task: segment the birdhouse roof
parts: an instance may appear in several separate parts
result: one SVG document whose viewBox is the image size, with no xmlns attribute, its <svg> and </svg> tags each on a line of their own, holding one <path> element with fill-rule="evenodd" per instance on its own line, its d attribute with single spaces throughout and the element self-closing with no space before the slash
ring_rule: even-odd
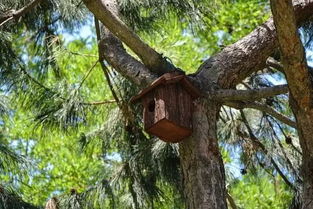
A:
<svg viewBox="0 0 313 209">
<path fill-rule="evenodd" d="M 131 100 L 131 102 L 136 102 L 150 92 L 156 88 L 163 85 L 171 84 L 176 83 L 180 83 L 183 88 L 194 98 L 197 98 L 201 96 L 201 94 L 199 90 L 195 88 L 185 75 L 179 75 L 175 73 L 166 73 L 157 79 L 153 82 L 146 88 L 140 91 L 138 95 L 133 97 Z"/>
</svg>

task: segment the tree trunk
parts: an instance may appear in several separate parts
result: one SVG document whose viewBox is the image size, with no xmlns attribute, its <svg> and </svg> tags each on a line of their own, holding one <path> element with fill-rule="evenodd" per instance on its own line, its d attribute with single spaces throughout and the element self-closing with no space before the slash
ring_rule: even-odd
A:
<svg viewBox="0 0 313 209">
<path fill-rule="evenodd" d="M 187 207 L 189 209 L 227 209 L 226 197 L 225 178 L 225 173 L 221 155 L 218 148 L 216 129 L 216 125 L 219 107 L 217 104 L 211 103 L 201 99 L 200 99 L 195 102 L 193 117 L 193 135 L 180 143 L 180 153 L 183 176 L 184 193 Z"/>
<path fill-rule="evenodd" d="M 307 110 L 303 110 L 292 105 L 292 108 L 297 120 L 298 133 L 301 146 L 303 155 L 302 158 L 302 165 L 301 174 L 303 178 L 302 196 L 301 201 L 302 205 L 302 209 L 313 209 L 313 127 L 313 108 L 308 108 Z"/>
<path fill-rule="evenodd" d="M 280 51 L 282 56 L 282 61 L 284 68 L 284 72 L 289 88 L 289 98 L 290 104 L 297 121 L 297 129 L 302 150 L 302 165 L 301 174 L 303 178 L 302 193 L 302 197 L 301 201 L 302 205 L 301 209 L 313 209 L 313 110 L 312 106 L 313 98 L 313 82 L 307 64 L 304 48 L 298 33 L 297 20 L 294 8 L 292 4 L 292 0 L 271 0 L 271 8 L 275 25 L 276 28 Z M 312 1 L 304 1 L 308 3 Z"/>
</svg>

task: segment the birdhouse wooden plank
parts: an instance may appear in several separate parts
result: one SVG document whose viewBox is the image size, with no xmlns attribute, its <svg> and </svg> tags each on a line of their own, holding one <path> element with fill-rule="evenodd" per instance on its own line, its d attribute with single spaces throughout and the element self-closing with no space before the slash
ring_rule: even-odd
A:
<svg viewBox="0 0 313 209">
<path fill-rule="evenodd" d="M 131 101 L 135 102 L 136 101 L 141 100 L 144 108 L 143 113 L 144 127 L 146 132 L 159 137 L 161 139 L 167 142 L 178 142 L 192 134 L 192 124 L 191 120 L 193 108 L 193 100 L 200 96 L 200 92 L 192 85 L 185 75 L 178 75 L 174 73 L 168 73 L 155 80 L 150 86 L 140 92 L 137 96 L 133 97 Z"/>
</svg>

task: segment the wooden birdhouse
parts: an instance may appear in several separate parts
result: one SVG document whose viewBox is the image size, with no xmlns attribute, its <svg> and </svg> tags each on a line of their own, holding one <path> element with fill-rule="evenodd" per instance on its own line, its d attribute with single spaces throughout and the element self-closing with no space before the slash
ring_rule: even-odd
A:
<svg viewBox="0 0 313 209">
<path fill-rule="evenodd" d="M 193 100 L 200 96 L 200 92 L 194 87 L 185 75 L 179 75 L 175 73 L 167 73 L 157 79 L 148 87 L 140 92 L 137 96 L 133 97 L 131 101 L 134 102 L 141 100 L 144 108 L 143 112 L 144 128 L 146 132 L 156 136 L 167 142 L 178 142 L 191 135 L 192 131 L 192 120 L 191 122 L 193 107 Z"/>
</svg>

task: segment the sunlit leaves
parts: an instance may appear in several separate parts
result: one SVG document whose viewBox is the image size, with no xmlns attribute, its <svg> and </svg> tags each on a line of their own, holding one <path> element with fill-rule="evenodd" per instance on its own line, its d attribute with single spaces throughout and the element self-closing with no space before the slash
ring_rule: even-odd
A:
<svg viewBox="0 0 313 209">
<path fill-rule="evenodd" d="M 287 190 L 285 185 L 280 178 L 271 179 L 261 174 L 256 176 L 250 175 L 244 176 L 242 180 L 232 185 L 230 189 L 230 193 L 232 194 L 238 208 L 254 209 L 257 208 L 267 209 L 278 208 L 288 208 L 289 202 L 291 198 L 290 194 Z"/>
</svg>

